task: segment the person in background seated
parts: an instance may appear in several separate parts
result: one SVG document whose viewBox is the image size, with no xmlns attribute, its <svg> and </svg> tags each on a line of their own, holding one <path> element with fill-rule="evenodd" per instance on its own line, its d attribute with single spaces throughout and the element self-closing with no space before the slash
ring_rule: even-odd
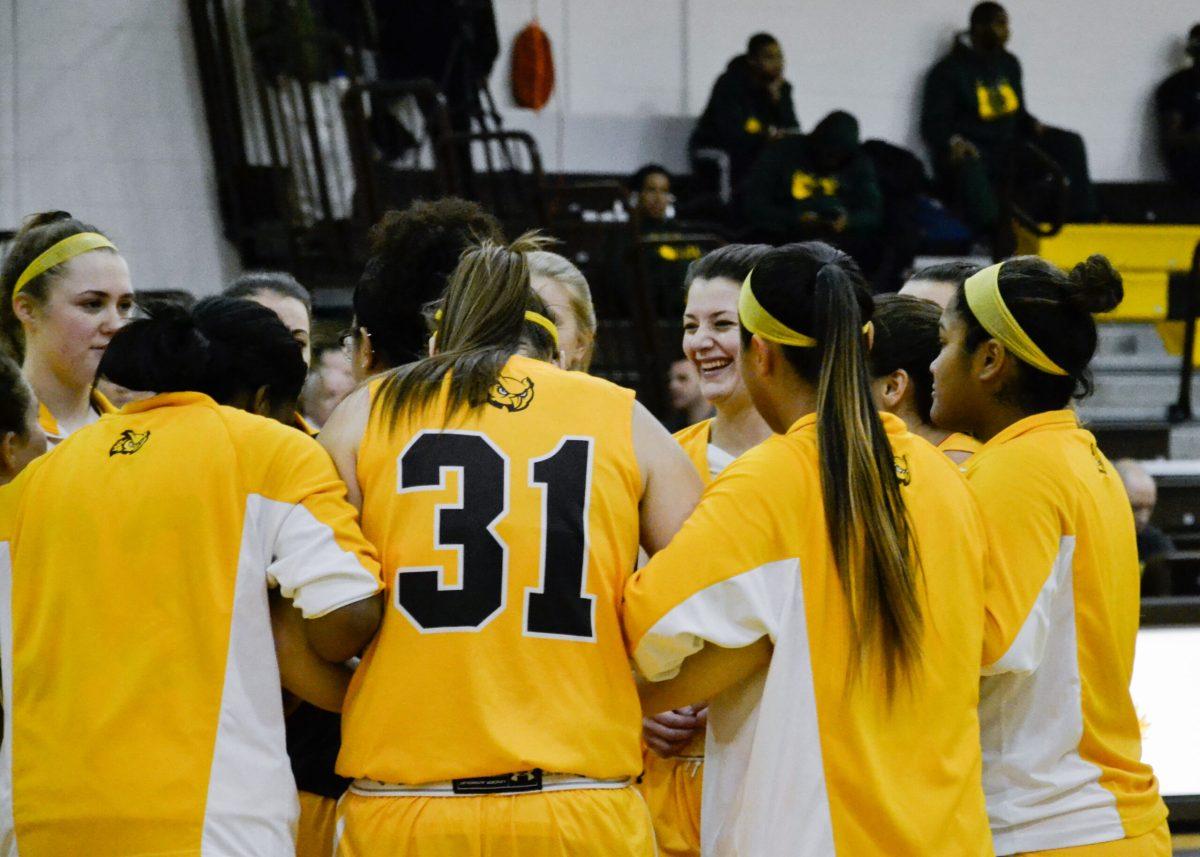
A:
<svg viewBox="0 0 1200 857">
<path fill-rule="evenodd" d="M 355 381 L 350 369 L 350 363 L 338 342 L 323 342 L 313 347 L 313 362 L 303 391 L 304 413 L 307 420 L 318 428 L 323 425 L 335 408 L 354 389 Z"/>
<path fill-rule="evenodd" d="M 28 463 L 46 451 L 47 440 L 38 420 L 38 404 L 33 392 L 16 363 L 0 353 L 0 486 L 5 485 L 17 476 Z"/>
<path fill-rule="evenodd" d="M 700 388 L 698 371 L 693 363 L 686 357 L 681 357 L 672 363 L 668 373 L 668 394 L 671 407 L 678 416 L 679 429 L 693 425 L 713 415 L 715 409 L 705 398 Z"/>
<path fill-rule="evenodd" d="M 861 149 L 858 121 L 849 113 L 836 111 L 823 118 L 811 134 L 792 136 L 773 145 L 760 158 L 747 181 L 745 207 L 747 217 L 762 236 L 776 242 L 820 238 L 849 251 L 864 268 L 872 267 L 861 255 L 870 255 L 869 247 L 878 237 L 883 215 L 883 201 L 874 166 Z"/>
<path fill-rule="evenodd" d="M 1027 111 L 1020 64 L 1015 56 L 1004 49 L 1010 35 L 1007 11 L 996 2 L 981 2 L 972 9 L 967 40 L 958 39 L 951 51 L 932 68 L 925 83 L 921 113 L 921 132 L 933 160 L 936 179 L 973 229 L 982 234 L 992 231 L 999 223 L 1000 209 L 995 187 L 1009 168 L 1020 143 L 1033 142 L 1060 165 L 1070 182 L 1070 220 L 1094 220 L 1098 214 L 1082 139 L 1075 133 L 1043 126 Z"/>
<path fill-rule="evenodd" d="M 1200 193 L 1200 23 L 1196 23 L 1189 32 L 1186 51 L 1191 60 L 1191 66 L 1168 77 L 1155 91 L 1155 105 L 1159 127 L 1161 151 L 1171 178 L 1178 184 L 1194 193 Z"/>
<path fill-rule="evenodd" d="M 729 156 L 730 177 L 734 187 L 741 182 L 768 143 L 800 128 L 792 100 L 792 86 L 783 78 L 784 56 L 778 41 L 771 34 L 759 33 L 750 38 L 746 52 L 732 59 L 714 85 L 707 104 L 689 141 L 689 151 L 694 159 L 698 150 L 711 149 L 721 150 Z"/>
<path fill-rule="evenodd" d="M 642 165 L 632 176 L 629 183 L 630 193 L 629 203 L 636 229 L 640 232 L 653 231 L 668 225 L 675 217 L 673 204 L 675 199 L 671 192 L 671 176 L 664 166 L 654 163 Z"/>
<path fill-rule="evenodd" d="M 932 265 L 921 269 L 912 274 L 899 291 L 899 294 L 931 301 L 944 310 L 958 289 L 967 278 L 979 270 L 979 266 L 973 263 L 964 261 L 957 261 Z"/>
<path fill-rule="evenodd" d="M 1144 567 L 1147 561 L 1176 550 L 1172 540 L 1160 529 L 1151 523 L 1157 500 L 1157 489 L 1155 481 L 1140 462 L 1132 459 L 1121 459 L 1114 463 L 1126 490 L 1133 512 L 1137 536 L 1137 546 L 1138 560 Z"/>
</svg>

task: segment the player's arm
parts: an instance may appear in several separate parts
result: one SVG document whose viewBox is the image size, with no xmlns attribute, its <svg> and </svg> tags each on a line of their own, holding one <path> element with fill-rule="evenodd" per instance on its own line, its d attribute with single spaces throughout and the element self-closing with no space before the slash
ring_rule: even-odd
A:
<svg viewBox="0 0 1200 857">
<path fill-rule="evenodd" d="M 735 648 L 728 648 L 710 644 L 685 660 L 678 675 L 673 679 L 661 682 L 638 681 L 643 713 L 649 716 L 687 706 L 696 699 L 712 699 L 732 687 L 746 680 L 769 664 L 774 646 L 766 636 L 748 645 Z"/>
<path fill-rule="evenodd" d="M 641 545 L 651 557 L 666 546 L 696 506 L 703 487 L 694 467 L 682 449 L 661 424 L 644 406 L 635 402 L 633 414 L 633 441 L 642 476 L 643 490 L 639 508 Z"/>
<path fill-rule="evenodd" d="M 292 694 L 324 710 L 339 712 L 353 672 L 345 665 L 331 663 L 319 656 L 309 643 L 302 614 L 272 589 L 270 603 L 272 627 L 282 686 Z"/>
<path fill-rule="evenodd" d="M 347 488 L 329 456 L 306 438 L 289 436 L 289 442 L 278 450 L 271 474 L 273 490 L 279 493 L 276 502 L 263 504 L 260 526 L 272 534 L 272 561 L 268 569 L 269 582 L 278 583 L 283 596 L 290 599 L 303 614 L 305 635 L 314 653 L 329 662 L 340 663 L 358 654 L 372 638 L 382 618 L 382 589 L 376 552 L 359 529 L 357 510 L 348 500 Z M 348 436 L 344 424 L 339 434 Z"/>
<path fill-rule="evenodd" d="M 370 413 L 370 393 L 365 384 L 353 392 L 334 410 L 317 439 L 331 457 L 347 490 L 347 499 L 360 513 L 362 508 L 361 490 L 357 477 L 357 459 L 359 445 L 366 429 Z"/>
</svg>

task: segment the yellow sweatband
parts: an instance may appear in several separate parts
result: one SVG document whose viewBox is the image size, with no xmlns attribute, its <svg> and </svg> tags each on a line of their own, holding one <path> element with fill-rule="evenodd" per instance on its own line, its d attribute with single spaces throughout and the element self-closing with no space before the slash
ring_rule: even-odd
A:
<svg viewBox="0 0 1200 857">
<path fill-rule="evenodd" d="M 541 314 L 530 310 L 526 310 L 524 315 L 526 320 L 539 325 L 545 329 L 550 335 L 557 347 L 559 343 L 559 338 L 557 326 L 552 320 Z"/>
<path fill-rule="evenodd" d="M 738 309 L 741 322 L 750 332 L 764 339 L 778 344 L 799 347 L 815 347 L 818 343 L 816 339 L 793 330 L 772 316 L 757 300 L 753 293 L 751 285 L 752 271 L 744 280 L 739 294 Z M 873 324 L 869 321 L 862 329 L 864 334 L 870 333 Z"/>
<path fill-rule="evenodd" d="M 20 275 L 13 290 L 12 297 L 16 296 L 32 280 L 54 267 L 77 256 L 92 250 L 104 248 L 117 249 L 106 237 L 97 233 L 85 232 L 70 236 L 56 243 L 33 260 Z"/>
<path fill-rule="evenodd" d="M 980 324 L 990 335 L 998 340 L 1020 360 L 1045 373 L 1066 377 L 1067 372 L 1051 360 L 1026 333 L 1013 316 L 1004 302 L 999 287 L 999 274 L 1003 263 L 997 263 L 978 272 L 966 280 L 964 288 L 967 305 Z"/>
<path fill-rule="evenodd" d="M 550 335 L 553 340 L 556 347 L 559 345 L 559 336 L 557 327 L 552 320 L 541 314 L 531 310 L 526 310 L 524 314 L 525 320 L 535 323 L 544 328 Z M 435 313 L 434 320 L 440 322 L 443 316 L 443 311 L 439 308 Z"/>
</svg>

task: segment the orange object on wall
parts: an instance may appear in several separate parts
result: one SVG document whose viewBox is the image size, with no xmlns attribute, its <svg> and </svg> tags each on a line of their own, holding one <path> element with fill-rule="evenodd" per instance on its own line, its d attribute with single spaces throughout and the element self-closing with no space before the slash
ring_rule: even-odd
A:
<svg viewBox="0 0 1200 857">
<path fill-rule="evenodd" d="M 512 57 L 512 86 L 514 98 L 518 106 L 539 111 L 548 101 L 553 90 L 555 74 L 550 39 L 535 19 L 520 32 L 515 40 Z"/>
</svg>

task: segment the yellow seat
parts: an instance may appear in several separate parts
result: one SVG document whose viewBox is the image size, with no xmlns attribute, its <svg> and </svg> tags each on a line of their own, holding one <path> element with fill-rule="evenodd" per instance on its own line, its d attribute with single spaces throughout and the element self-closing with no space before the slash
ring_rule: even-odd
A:
<svg viewBox="0 0 1200 857">
<path fill-rule="evenodd" d="M 1048 238 L 1041 238 L 1021 230 L 1018 237 L 1018 252 L 1036 254 L 1061 267 L 1069 268 L 1093 253 L 1104 253 L 1121 273 L 1135 270 L 1183 271 L 1190 267 L 1193 253 L 1200 236 L 1200 225 L 1067 224 L 1059 234 Z"/>
</svg>

